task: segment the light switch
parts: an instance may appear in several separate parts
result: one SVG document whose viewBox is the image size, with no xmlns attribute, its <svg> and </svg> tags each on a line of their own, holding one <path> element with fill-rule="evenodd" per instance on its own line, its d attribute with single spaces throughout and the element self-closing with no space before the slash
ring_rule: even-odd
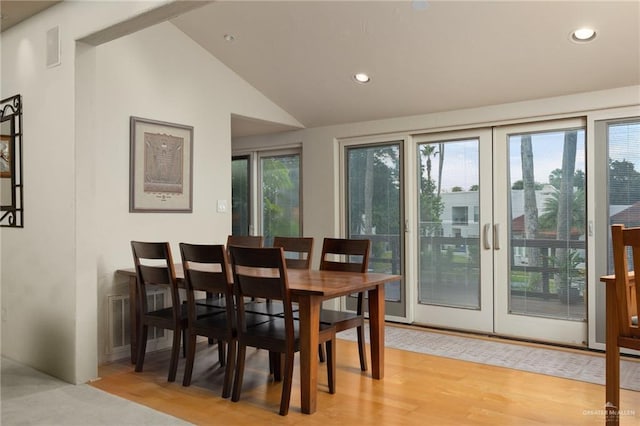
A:
<svg viewBox="0 0 640 426">
<path fill-rule="evenodd" d="M 217 203 L 217 212 L 222 213 L 226 213 L 227 211 L 227 200 L 218 200 Z"/>
</svg>

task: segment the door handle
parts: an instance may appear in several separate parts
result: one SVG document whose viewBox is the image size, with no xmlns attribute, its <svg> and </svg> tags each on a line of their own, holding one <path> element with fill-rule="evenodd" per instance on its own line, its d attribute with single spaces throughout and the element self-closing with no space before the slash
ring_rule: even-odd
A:
<svg viewBox="0 0 640 426">
<path fill-rule="evenodd" d="M 499 224 L 495 224 L 494 227 L 494 250 L 499 250 L 500 248 L 500 226 Z"/>
<path fill-rule="evenodd" d="M 489 230 L 491 225 L 488 223 L 486 223 L 483 228 L 483 241 L 484 249 L 488 250 L 491 249 L 491 245 L 489 241 Z"/>
</svg>

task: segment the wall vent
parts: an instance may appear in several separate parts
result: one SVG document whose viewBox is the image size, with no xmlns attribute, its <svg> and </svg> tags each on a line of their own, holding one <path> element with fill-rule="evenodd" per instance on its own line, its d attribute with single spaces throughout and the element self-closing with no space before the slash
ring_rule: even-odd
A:
<svg viewBox="0 0 640 426">
<path fill-rule="evenodd" d="M 108 343 L 107 354 L 110 360 L 127 356 L 130 352 L 130 299 L 128 295 L 113 295 L 108 297 Z M 168 330 L 151 327 L 148 332 L 147 347 L 147 352 L 159 349 L 168 346 L 169 342 L 170 334 Z M 169 304 L 167 302 L 169 295 L 168 290 L 159 290 L 157 291 L 148 293 L 148 303 L 150 309 L 161 309 Z"/>
<path fill-rule="evenodd" d="M 48 68 L 54 67 L 61 64 L 60 55 L 61 57 L 60 44 L 59 27 L 57 26 L 50 29 L 46 32 L 46 64 Z"/>
</svg>

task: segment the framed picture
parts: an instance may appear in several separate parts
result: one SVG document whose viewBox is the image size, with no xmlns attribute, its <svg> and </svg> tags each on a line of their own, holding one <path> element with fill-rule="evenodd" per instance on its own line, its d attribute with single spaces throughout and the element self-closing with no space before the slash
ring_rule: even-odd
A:
<svg viewBox="0 0 640 426">
<path fill-rule="evenodd" d="M 131 116 L 130 124 L 130 212 L 181 212 L 188 213 L 192 212 L 192 185 L 193 175 L 192 171 L 193 157 L 193 127 L 189 126 L 141 118 Z"/>
<path fill-rule="evenodd" d="M 11 168 L 11 137 L 7 135 L 0 135 L 0 178 L 10 178 L 12 173 Z"/>
</svg>

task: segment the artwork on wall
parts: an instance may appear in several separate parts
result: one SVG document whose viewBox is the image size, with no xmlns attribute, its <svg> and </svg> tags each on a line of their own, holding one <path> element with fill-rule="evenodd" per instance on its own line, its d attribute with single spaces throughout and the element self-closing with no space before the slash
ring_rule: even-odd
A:
<svg viewBox="0 0 640 426">
<path fill-rule="evenodd" d="M 130 212 L 192 212 L 193 146 L 193 127 L 189 126 L 141 118 L 131 116 L 130 124 Z"/>
<path fill-rule="evenodd" d="M 11 136 L 2 134 L 0 136 L 0 178 L 11 178 Z"/>
</svg>

